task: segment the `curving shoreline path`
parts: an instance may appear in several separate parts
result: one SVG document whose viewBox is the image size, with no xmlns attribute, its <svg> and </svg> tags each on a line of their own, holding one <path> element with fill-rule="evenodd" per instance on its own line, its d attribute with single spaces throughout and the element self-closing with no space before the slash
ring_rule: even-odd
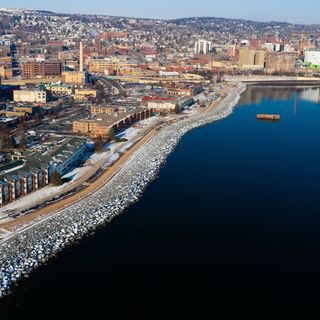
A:
<svg viewBox="0 0 320 320">
<path fill-rule="evenodd" d="M 232 113 L 246 87 L 244 84 L 239 84 L 235 87 L 231 88 L 224 100 L 213 110 L 206 114 L 201 114 L 179 122 L 163 129 L 145 144 L 130 158 L 124 163 L 121 169 L 111 180 L 90 196 L 27 228 L 18 233 L 16 233 L 0 245 L 0 298 L 8 294 L 14 283 L 29 273 L 72 242 L 82 237 L 89 232 L 108 222 L 121 213 L 132 203 L 138 200 L 149 183 L 156 178 L 158 172 L 165 163 L 168 156 L 172 153 L 182 137 L 189 131 L 199 127 L 227 117 Z"/>
</svg>

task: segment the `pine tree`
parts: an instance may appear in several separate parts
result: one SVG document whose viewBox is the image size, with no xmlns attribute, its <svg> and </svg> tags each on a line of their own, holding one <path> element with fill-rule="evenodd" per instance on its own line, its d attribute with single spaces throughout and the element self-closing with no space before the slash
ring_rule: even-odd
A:
<svg viewBox="0 0 320 320">
<path fill-rule="evenodd" d="M 116 137 L 115 132 L 113 128 L 111 128 L 109 132 L 109 139 L 112 141 L 116 139 Z"/>
<path fill-rule="evenodd" d="M 102 152 L 104 147 L 104 143 L 103 139 L 101 135 L 100 135 L 95 139 L 94 144 L 95 152 L 101 153 Z"/>
<path fill-rule="evenodd" d="M 59 174 L 57 170 L 56 169 L 52 177 L 52 181 L 51 181 L 53 186 L 58 186 L 62 185 L 63 182 L 60 175 Z"/>
</svg>

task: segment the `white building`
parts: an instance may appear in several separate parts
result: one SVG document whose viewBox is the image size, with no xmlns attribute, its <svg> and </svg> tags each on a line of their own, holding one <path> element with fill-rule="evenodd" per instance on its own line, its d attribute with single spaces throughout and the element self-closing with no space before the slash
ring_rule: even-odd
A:
<svg viewBox="0 0 320 320">
<path fill-rule="evenodd" d="M 49 176 L 52 176 L 55 170 L 57 170 L 60 176 L 63 176 L 71 167 L 76 165 L 84 156 L 86 152 L 87 148 L 87 144 L 86 139 L 81 138 L 73 137 L 66 143 L 65 143 L 52 154 L 51 155 L 49 172 Z"/>
<path fill-rule="evenodd" d="M 305 62 L 306 64 L 310 64 L 318 66 L 320 66 L 320 51 L 306 51 L 305 54 Z"/>
<path fill-rule="evenodd" d="M 202 39 L 201 39 L 195 42 L 195 48 L 194 50 L 195 54 L 207 54 L 211 51 L 213 47 L 212 42 Z"/>
<path fill-rule="evenodd" d="M 46 103 L 47 101 L 47 93 L 46 91 L 36 90 L 14 90 L 14 102 L 18 102 L 37 103 Z"/>
</svg>

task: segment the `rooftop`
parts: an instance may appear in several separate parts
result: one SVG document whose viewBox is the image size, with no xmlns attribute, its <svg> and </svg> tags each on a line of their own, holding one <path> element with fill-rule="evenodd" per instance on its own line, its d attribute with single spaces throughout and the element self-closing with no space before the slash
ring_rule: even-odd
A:
<svg viewBox="0 0 320 320">
<path fill-rule="evenodd" d="M 80 120 L 80 122 L 86 122 L 97 123 L 98 125 L 110 127 L 110 128 L 115 124 L 137 113 L 144 111 L 146 109 L 140 108 L 136 108 L 136 109 L 126 112 L 118 114 L 98 114 L 94 117 L 88 119 Z"/>
<path fill-rule="evenodd" d="M 37 168 L 47 167 L 47 165 L 52 164 L 52 165 L 61 163 L 65 160 L 84 144 L 86 143 L 86 139 L 75 137 L 68 138 L 62 137 L 53 137 L 51 141 L 42 145 L 38 148 L 33 150 L 29 150 L 22 152 L 18 154 L 21 160 L 11 162 L 7 164 L 0 167 L 0 181 L 4 179 L 9 181 L 15 176 L 20 176 L 33 171 Z"/>
</svg>

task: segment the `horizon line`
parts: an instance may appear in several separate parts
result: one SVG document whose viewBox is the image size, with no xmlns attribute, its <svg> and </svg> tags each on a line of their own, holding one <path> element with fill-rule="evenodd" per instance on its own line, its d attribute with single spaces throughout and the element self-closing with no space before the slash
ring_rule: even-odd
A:
<svg viewBox="0 0 320 320">
<path fill-rule="evenodd" d="M 187 19 L 202 18 L 226 19 L 232 20 L 236 20 L 248 22 L 263 23 L 281 23 L 294 25 L 301 26 L 315 26 L 320 25 L 320 23 L 305 23 L 291 22 L 283 20 L 282 21 L 278 20 L 257 20 L 246 18 L 229 17 L 217 16 L 187 16 L 171 18 L 148 17 L 140 16 L 126 16 L 107 14 L 90 13 L 68 12 L 62 12 L 54 11 L 46 9 L 34 9 L 19 7 L 0 7 L 0 10 L 12 10 L 16 9 L 30 11 L 41 12 L 41 11 L 55 14 L 64 15 L 72 15 L 95 16 L 103 16 L 115 18 L 123 18 L 147 20 L 155 20 L 170 21 Z"/>
</svg>

